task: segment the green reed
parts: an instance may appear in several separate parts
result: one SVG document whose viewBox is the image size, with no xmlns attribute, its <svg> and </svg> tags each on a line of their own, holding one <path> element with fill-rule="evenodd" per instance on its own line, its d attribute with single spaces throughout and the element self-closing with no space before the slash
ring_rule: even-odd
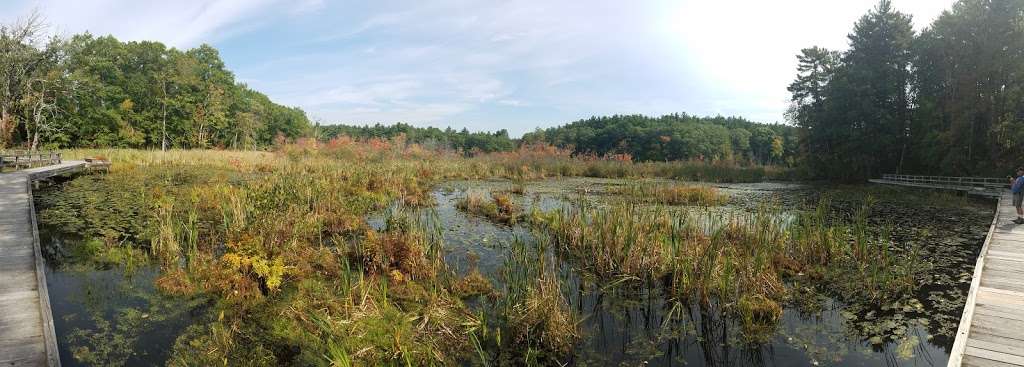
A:
<svg viewBox="0 0 1024 367">
<path fill-rule="evenodd" d="M 750 212 L 741 213 L 699 210 L 682 211 L 632 202 L 617 203 L 602 206 L 579 200 L 558 210 L 542 214 L 531 214 L 537 225 L 549 233 L 559 251 L 565 253 L 582 268 L 609 280 L 624 276 L 653 280 L 667 279 L 678 298 L 707 301 L 713 299 L 728 305 L 743 303 L 736 311 L 746 320 L 777 320 L 778 304 L 786 301 L 788 292 L 784 280 L 789 277 L 805 277 L 844 300 L 869 303 L 883 301 L 914 289 L 914 279 L 920 276 L 920 262 L 913 251 L 894 256 L 889 231 L 870 231 L 867 221 L 872 201 L 868 200 L 849 224 L 830 217 L 830 204 L 826 197 L 814 208 L 791 215 L 783 212 L 777 204 L 768 203 Z"/>
</svg>

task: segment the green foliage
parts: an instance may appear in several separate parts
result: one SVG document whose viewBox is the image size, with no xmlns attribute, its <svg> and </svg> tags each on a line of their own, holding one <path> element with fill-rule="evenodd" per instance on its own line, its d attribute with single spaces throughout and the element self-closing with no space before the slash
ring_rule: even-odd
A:
<svg viewBox="0 0 1024 367">
<path fill-rule="evenodd" d="M 911 126 L 910 162 L 915 170 L 961 175 L 970 174 L 1003 176 L 1021 164 L 1021 154 L 1024 150 L 1024 51 L 1024 2 L 1016 0 L 961 0 L 941 16 L 915 40 L 913 47 L 915 74 L 913 89 L 916 93 L 916 111 Z"/>
<path fill-rule="evenodd" d="M 612 193 L 625 195 L 636 201 L 656 203 L 670 205 L 686 205 L 715 206 L 725 204 L 729 199 L 728 195 L 719 193 L 718 189 L 710 186 L 694 186 L 675 184 L 637 183 L 624 186 L 611 190 Z"/>
<path fill-rule="evenodd" d="M 770 125 L 760 124 L 736 117 L 697 117 L 684 114 L 673 114 L 655 118 L 641 115 L 617 115 L 605 117 L 595 117 L 570 123 L 566 125 L 537 131 L 524 135 L 523 142 L 528 144 L 543 143 L 572 148 L 578 154 L 593 154 L 599 156 L 626 155 L 640 161 L 686 160 L 751 162 L 762 164 L 777 164 L 786 163 L 795 159 L 796 130 L 792 127 L 778 124 Z M 773 154 L 773 144 L 777 141 L 782 145 Z"/>
<path fill-rule="evenodd" d="M 961 0 L 915 37 L 910 16 L 894 10 L 889 0 L 883 0 L 856 23 L 849 37 L 850 48 L 842 53 L 816 47 L 804 49 L 799 56 L 798 77 L 789 87 L 793 104 L 788 116 L 801 128 L 807 164 L 819 177 L 846 180 L 861 180 L 891 172 L 914 172 L 960 176 L 1002 174 L 1020 165 L 1019 156 L 1024 147 L 1024 79 L 1024 53 L 1018 51 L 1024 49 L 1024 3 L 1014 0 Z"/>
<path fill-rule="evenodd" d="M 536 224 L 549 231 L 557 247 L 598 277 L 608 280 L 628 278 L 644 280 L 669 279 L 679 298 L 716 299 L 725 302 L 747 301 L 738 311 L 749 320 L 752 332 L 762 321 L 778 320 L 776 303 L 785 301 L 787 290 L 782 280 L 788 277 L 805 277 L 843 300 L 863 304 L 890 301 L 917 289 L 917 282 L 928 270 L 914 251 L 895 251 L 889 233 L 870 233 L 866 222 L 874 200 L 868 199 L 850 223 L 829 218 L 829 202 L 824 200 L 815 208 L 799 212 L 795 218 L 786 219 L 775 205 L 764 205 L 752 213 L 726 214 L 675 212 L 659 206 L 650 207 L 634 201 L 598 207 L 581 199 L 572 205 L 536 217 Z"/>
<path fill-rule="evenodd" d="M 793 95 L 793 109 L 791 116 L 807 135 L 807 157 L 810 165 L 822 176 L 847 180 L 864 179 L 886 172 L 895 172 L 901 168 L 908 141 L 906 135 L 911 112 L 909 91 L 911 58 L 910 47 L 914 37 L 910 17 L 893 9 L 889 0 L 882 0 L 878 6 L 858 20 L 849 36 L 850 49 L 840 55 L 820 48 L 805 49 L 799 57 L 799 75 L 789 88 Z"/>
<path fill-rule="evenodd" d="M 466 129 L 456 131 L 449 127 L 443 130 L 435 127 L 422 128 L 402 123 L 397 123 L 389 126 L 380 124 L 363 126 L 337 125 L 317 126 L 317 138 L 324 140 L 329 140 L 337 137 L 344 136 L 359 140 L 380 139 L 390 139 L 403 136 L 406 142 L 419 144 L 430 149 L 450 149 L 466 153 L 508 151 L 513 150 L 518 143 L 509 137 L 507 130 L 503 129 L 495 132 L 470 132 Z"/>
<path fill-rule="evenodd" d="M 33 78 L 47 81 L 41 84 L 19 86 L 22 105 L 5 108 L 5 112 L 21 118 L 12 118 L 15 134 L 0 137 L 0 147 L 21 144 L 52 147 L 128 147 L 132 148 L 209 147 L 248 149 L 273 144 L 276 137 L 295 138 L 307 132 L 310 123 L 302 110 L 274 104 L 264 95 L 236 82 L 233 74 L 227 70 L 216 49 L 206 44 L 186 51 L 169 48 L 158 42 L 121 42 L 111 36 L 97 37 L 87 33 L 56 40 L 39 49 L 25 45 L 17 50 L 0 48 L 0 58 L 18 63 L 31 63 L 38 59 L 47 60 L 46 67 L 33 70 Z M 19 53 L 32 54 L 20 58 Z"/>
</svg>

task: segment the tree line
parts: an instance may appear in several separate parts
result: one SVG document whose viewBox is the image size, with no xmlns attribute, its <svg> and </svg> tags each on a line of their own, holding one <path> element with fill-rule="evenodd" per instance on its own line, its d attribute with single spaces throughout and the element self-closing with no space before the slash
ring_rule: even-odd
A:
<svg viewBox="0 0 1024 367">
<path fill-rule="evenodd" d="M 797 162 L 799 149 L 798 134 L 794 127 L 780 124 L 767 124 L 757 123 L 738 117 L 698 117 L 685 114 L 672 114 L 659 117 L 650 117 L 642 115 L 620 115 L 597 117 L 576 121 L 563 126 L 533 131 L 522 136 L 525 143 L 543 142 L 563 147 L 571 147 L 576 153 L 602 156 L 620 154 L 627 154 L 640 161 L 661 161 L 682 160 L 725 161 L 745 163 L 792 165 Z"/>
<path fill-rule="evenodd" d="M 269 145 L 277 137 L 294 138 L 307 133 L 311 124 L 301 109 L 282 106 L 272 102 L 267 96 L 235 81 L 234 75 L 227 70 L 216 49 L 206 44 L 184 51 L 155 42 L 122 42 L 110 36 L 98 37 L 85 33 L 66 38 L 46 37 L 40 16 L 33 14 L 15 24 L 0 26 L 0 149 L 15 147 L 41 148 L 97 147 L 154 148 L 227 148 L 246 149 Z"/>
<path fill-rule="evenodd" d="M 960 0 L 917 35 L 913 29 L 911 16 L 895 10 L 889 0 L 883 0 L 856 22 L 849 36 L 849 49 L 842 51 L 814 47 L 803 49 L 798 56 L 798 75 L 789 87 L 793 97 L 788 116 L 800 129 L 802 152 L 811 171 L 825 178 L 859 180 L 893 172 L 957 175 L 999 175 L 1024 162 L 1024 42 L 1024 0 Z"/>
<path fill-rule="evenodd" d="M 414 127 L 407 124 L 360 126 L 311 126 L 303 110 L 277 105 L 264 95 L 236 82 L 213 47 L 206 45 L 182 51 L 154 42 L 122 42 L 110 36 L 77 35 L 67 38 L 45 38 L 39 17 L 31 16 L 17 24 L 0 26 L 0 149 L 12 147 L 255 148 L 270 146 L 277 138 L 350 136 L 358 139 L 385 138 L 403 135 L 411 142 L 469 152 L 508 151 L 522 144 L 545 143 L 573 149 L 577 154 L 626 155 L 640 161 L 697 160 L 802 166 L 826 179 L 859 180 L 889 172 L 959 175 L 997 175 L 1024 162 L 1024 0 L 960 0 L 922 31 L 915 33 L 911 17 L 893 8 L 890 0 L 882 0 L 853 25 L 847 50 L 807 47 L 798 54 L 797 76 L 789 86 L 792 101 L 786 116 L 792 125 L 760 124 L 736 117 L 699 117 L 682 114 L 661 116 L 621 115 L 589 118 L 511 138 L 505 130 L 490 132 Z"/>
<path fill-rule="evenodd" d="M 329 140 L 339 136 L 347 136 L 358 140 L 379 139 L 388 139 L 403 135 L 407 142 L 419 144 L 429 148 L 443 149 L 461 151 L 466 153 L 483 152 L 511 151 L 517 147 L 518 140 L 510 138 L 508 131 L 504 129 L 493 132 L 471 132 L 465 129 L 457 131 L 449 127 L 443 130 L 435 127 L 417 127 L 404 123 L 398 123 L 391 125 L 384 125 L 379 123 L 374 125 L 366 125 L 360 126 L 339 124 L 335 125 L 317 126 L 318 135 L 321 140 Z"/>
</svg>

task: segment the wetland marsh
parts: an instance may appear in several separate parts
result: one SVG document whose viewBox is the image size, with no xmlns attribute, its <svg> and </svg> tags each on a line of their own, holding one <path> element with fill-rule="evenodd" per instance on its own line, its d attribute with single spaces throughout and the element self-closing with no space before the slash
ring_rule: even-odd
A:
<svg viewBox="0 0 1024 367">
<path fill-rule="evenodd" d="M 36 191 L 48 268 L 47 278 L 64 365 L 197 365 L 201 364 L 318 365 L 432 364 L 437 365 L 945 365 L 969 283 L 973 262 L 991 218 L 991 202 L 945 194 L 892 188 L 784 183 L 707 183 L 640 175 L 617 178 L 548 175 L 552 162 L 538 159 L 516 167 L 470 159 L 447 163 L 387 157 L 356 164 L 330 157 L 269 155 L 256 159 L 226 154 L 213 162 L 190 159 L 190 152 L 170 163 L 150 152 L 104 175 L 83 176 Z"/>
</svg>

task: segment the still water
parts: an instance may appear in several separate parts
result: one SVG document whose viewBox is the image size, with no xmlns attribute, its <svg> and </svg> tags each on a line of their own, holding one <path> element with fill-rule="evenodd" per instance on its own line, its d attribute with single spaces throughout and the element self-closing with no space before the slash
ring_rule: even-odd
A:
<svg viewBox="0 0 1024 367">
<path fill-rule="evenodd" d="M 719 305 L 683 304 L 673 301 L 659 284 L 622 283 L 610 286 L 576 270 L 568 260 L 559 264 L 564 294 L 581 319 L 582 340 L 571 363 L 575 365 L 756 366 L 830 365 L 845 366 L 934 366 L 945 365 L 968 284 L 964 280 L 984 232 L 984 218 L 980 225 L 949 229 L 950 233 L 941 233 L 942 224 L 931 232 L 929 254 L 936 263 L 936 274 L 927 279 L 919 292 L 891 305 L 847 305 L 819 292 L 807 292 L 800 301 L 785 305 L 781 322 L 767 340 L 755 343 L 743 340 L 738 323 L 724 316 Z M 177 338 L 188 326 L 207 316 L 203 300 L 183 300 L 161 294 L 154 289 L 155 269 L 143 267 L 126 271 L 120 267 L 105 269 L 62 263 L 60 253 L 73 240 L 45 227 L 40 229 L 42 242 L 47 249 L 47 279 L 62 363 L 66 366 L 118 365 L 139 366 L 164 364 Z M 455 209 L 455 201 L 469 190 L 486 191 L 510 187 L 508 181 L 447 183 L 433 192 L 437 205 L 426 212 L 443 231 L 446 259 L 456 273 L 464 274 L 474 265 L 500 289 L 506 250 L 513 239 L 530 240 L 529 229 L 499 225 Z M 548 209 L 560 207 L 568 198 L 589 195 L 600 201 L 604 188 L 625 183 L 617 180 L 567 179 L 528 183 L 520 202 Z M 784 202 L 814 189 L 790 185 L 731 185 L 721 190 L 744 198 L 781 197 Z M 750 206 L 736 200 L 721 210 L 745 211 Z M 487 301 L 476 301 L 469 304 L 487 310 Z M 370 217 L 371 224 L 380 225 L 380 217 Z"/>
</svg>

